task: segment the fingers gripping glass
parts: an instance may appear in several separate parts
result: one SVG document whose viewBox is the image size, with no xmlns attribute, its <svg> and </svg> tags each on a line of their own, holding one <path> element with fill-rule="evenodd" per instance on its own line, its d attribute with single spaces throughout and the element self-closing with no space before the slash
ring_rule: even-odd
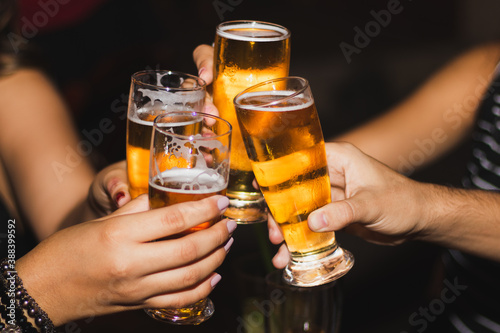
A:
<svg viewBox="0 0 500 333">
<path fill-rule="evenodd" d="M 150 208 L 154 209 L 188 201 L 194 201 L 218 194 L 225 195 L 229 174 L 229 159 L 231 139 L 231 125 L 226 121 L 218 117 L 198 112 L 171 112 L 167 114 L 158 116 L 154 121 L 150 153 L 149 186 L 149 200 Z M 214 305 L 208 297 L 188 306 L 178 309 L 147 309 L 146 312 L 152 317 L 161 321 L 182 325 L 196 325 L 210 318 L 214 311 Z M 200 230 L 204 229 L 221 220 L 221 215 L 212 220 L 207 221 L 178 235 L 172 236 L 176 238 Z"/>
<path fill-rule="evenodd" d="M 290 284 L 300 286 L 312 286 L 324 284 L 334 280 L 348 272 L 354 263 L 353 255 L 338 246 L 334 232 L 316 233 L 309 229 L 307 219 L 311 212 L 331 202 L 331 190 L 323 134 L 311 91 L 307 80 L 297 77 L 289 77 L 270 80 L 246 89 L 235 97 L 234 101 L 238 120 L 246 149 L 257 181 L 273 217 L 278 224 L 292 258 L 284 271 L 284 278 Z"/>
</svg>

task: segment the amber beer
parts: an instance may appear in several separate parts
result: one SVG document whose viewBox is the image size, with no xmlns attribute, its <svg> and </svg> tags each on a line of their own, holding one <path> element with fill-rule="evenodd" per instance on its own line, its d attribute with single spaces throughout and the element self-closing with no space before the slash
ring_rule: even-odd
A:
<svg viewBox="0 0 500 333">
<path fill-rule="evenodd" d="M 133 74 L 132 79 L 128 106 L 127 119 L 126 157 L 127 161 L 127 173 L 130 192 L 132 199 L 143 193 L 148 193 L 149 153 L 153 121 L 158 115 L 179 110 L 200 111 L 203 105 L 205 96 L 205 82 L 197 77 L 185 73 L 162 70 L 145 70 Z"/>
<path fill-rule="evenodd" d="M 311 212 L 331 202 L 331 193 L 323 135 L 313 100 L 307 101 L 300 95 L 292 98 L 276 107 L 259 108 L 252 105 L 263 105 L 290 95 L 288 92 L 255 92 L 241 95 L 236 101 L 238 103 L 237 112 L 243 136 L 247 142 L 248 152 L 255 175 L 272 215 L 280 227 L 289 250 L 293 256 L 303 256 L 322 251 L 335 245 L 335 236 L 334 232 L 324 233 L 311 232 L 307 224 L 307 218 Z"/>
<path fill-rule="evenodd" d="M 127 172 L 131 197 L 134 198 L 143 193 L 148 193 L 149 173 L 149 166 L 150 150 L 153 122 L 154 118 L 159 114 L 166 113 L 169 111 L 163 110 L 151 112 L 142 112 L 140 111 L 133 115 L 128 117 L 127 122 L 127 141 L 126 145 L 127 163 Z M 192 126 L 186 126 L 178 127 L 184 132 L 179 134 L 189 135 L 201 133 L 201 118 L 197 121 L 191 121 Z"/>
<path fill-rule="evenodd" d="M 225 195 L 226 191 L 226 184 L 223 176 L 216 174 L 212 177 L 203 177 L 202 172 L 205 170 L 199 169 L 190 169 L 186 168 L 182 169 L 171 170 L 153 178 L 150 182 L 149 191 L 149 200 L 150 208 L 154 209 L 189 201 L 201 200 L 214 195 Z M 218 217 L 190 229 L 189 232 L 205 229 L 217 222 L 222 218 Z M 187 184 L 195 182 L 201 186 L 196 188 L 186 187 Z"/>
<path fill-rule="evenodd" d="M 290 32 L 284 27 L 271 23 L 248 21 L 234 21 L 223 23 L 218 26 L 215 40 L 214 63 L 213 101 L 220 113 L 221 117 L 229 121 L 233 127 L 231 168 L 227 194 L 230 199 L 240 200 L 249 202 L 261 199 L 261 195 L 252 184 L 254 178 L 251 165 L 245 150 L 233 103 L 234 97 L 240 92 L 253 85 L 272 78 L 287 76 L 289 71 L 290 53 Z M 240 212 L 232 210 L 232 203 L 225 214 L 239 222 L 251 221 L 253 217 L 249 216 L 249 211 L 245 212 L 244 207 Z M 267 214 L 261 213 L 264 219 L 267 220 Z"/>
</svg>

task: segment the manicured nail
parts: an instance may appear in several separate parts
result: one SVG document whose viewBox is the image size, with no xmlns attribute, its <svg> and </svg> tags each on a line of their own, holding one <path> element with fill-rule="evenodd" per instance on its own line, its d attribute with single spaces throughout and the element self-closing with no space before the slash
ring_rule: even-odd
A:
<svg viewBox="0 0 500 333">
<path fill-rule="evenodd" d="M 217 274 L 212 278 L 211 283 L 212 288 L 216 288 L 215 287 L 220 281 L 222 277 L 220 276 L 222 275 Z"/>
<path fill-rule="evenodd" d="M 120 204 L 121 198 L 122 200 L 125 196 L 125 193 L 120 191 L 121 192 L 118 192 L 115 196 L 115 201 L 119 208 L 121 206 Z"/>
<path fill-rule="evenodd" d="M 229 234 L 232 234 L 237 227 L 237 223 L 233 220 L 229 220 L 226 225 L 228 230 Z"/>
<path fill-rule="evenodd" d="M 309 216 L 309 222 L 308 222 L 312 230 L 317 231 L 321 231 L 328 226 L 328 222 L 327 221 L 326 216 L 327 215 L 322 212 L 318 212 Z"/>
<path fill-rule="evenodd" d="M 234 238 L 232 236 L 227 242 L 224 247 L 225 251 L 227 252 L 225 253 L 229 252 L 229 251 L 231 247 L 234 242 Z"/>
<path fill-rule="evenodd" d="M 226 197 L 221 197 L 218 201 L 217 206 L 218 204 L 218 207 L 222 214 L 225 210 L 226 210 L 229 205 L 229 199 Z"/>
</svg>

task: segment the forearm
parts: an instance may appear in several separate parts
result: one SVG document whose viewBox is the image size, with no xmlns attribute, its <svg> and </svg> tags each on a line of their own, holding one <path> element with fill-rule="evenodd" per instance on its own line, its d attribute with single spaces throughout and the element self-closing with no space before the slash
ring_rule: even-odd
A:
<svg viewBox="0 0 500 333">
<path fill-rule="evenodd" d="M 422 188 L 426 199 L 426 204 L 422 221 L 422 231 L 416 239 L 432 242 L 446 247 L 460 250 L 475 255 L 500 262 L 500 194 L 490 191 L 457 189 L 425 183 Z"/>
<path fill-rule="evenodd" d="M 408 172 L 433 161 L 452 149 L 466 137 L 473 125 L 477 108 L 483 97 L 489 92 L 488 88 L 500 58 L 500 44 L 491 44 L 479 47 L 460 56 L 436 73 L 408 98 L 384 114 L 373 120 L 337 137 L 331 140 L 350 142 L 369 155 L 400 172 Z"/>
</svg>

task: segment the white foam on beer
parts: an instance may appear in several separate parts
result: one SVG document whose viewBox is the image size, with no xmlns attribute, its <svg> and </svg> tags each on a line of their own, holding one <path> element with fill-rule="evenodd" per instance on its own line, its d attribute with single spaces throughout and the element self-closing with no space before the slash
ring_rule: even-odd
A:
<svg viewBox="0 0 500 333">
<path fill-rule="evenodd" d="M 289 32 L 285 29 L 280 27 L 256 22 L 250 22 L 245 24 L 239 24 L 224 26 L 219 28 L 218 32 L 219 36 L 232 40 L 249 41 L 269 42 L 283 40 L 289 36 Z M 279 33 L 280 35 L 273 37 L 263 37 L 266 33 L 266 31 L 274 31 Z M 254 30 L 240 31 L 239 29 L 260 29 L 265 31 Z M 227 30 L 232 30 L 238 28 L 238 33 L 231 32 L 227 32 Z"/>
<path fill-rule="evenodd" d="M 139 124 L 147 126 L 153 126 L 153 121 L 151 121 L 140 119 L 140 115 L 143 114 L 150 115 L 151 110 L 142 108 L 138 110 L 137 109 L 136 113 L 131 116 L 129 115 L 128 119 L 133 122 Z M 159 127 L 162 128 L 162 127 L 169 128 L 189 125 L 197 123 L 203 120 L 201 116 L 189 121 L 172 123 L 165 123 L 164 125 L 160 124 Z M 155 110 L 156 115 L 160 115 L 175 111 L 169 110 L 160 110 L 160 112 Z M 181 109 L 176 111 L 193 111 L 186 108 Z"/>
<path fill-rule="evenodd" d="M 164 104 L 168 105 L 177 104 L 196 103 L 203 100 L 205 94 L 205 90 L 201 89 L 194 91 L 180 91 L 172 92 L 165 90 L 169 88 L 167 88 L 156 90 L 140 88 L 136 89 L 141 92 L 144 97 L 149 97 L 152 102 L 156 101 L 160 101 Z"/>
<path fill-rule="evenodd" d="M 182 193 L 204 194 L 218 192 L 224 190 L 226 186 L 226 183 L 224 177 L 212 169 L 201 169 L 195 168 L 191 169 L 181 168 L 175 168 L 162 172 L 160 176 L 157 176 L 148 184 L 156 189 L 163 190 L 168 189 L 169 192 Z M 157 179 L 161 179 L 165 182 L 173 182 L 182 183 L 182 189 L 177 189 L 163 186 L 153 183 Z"/>
<path fill-rule="evenodd" d="M 302 103 L 297 105 L 278 107 L 272 105 L 261 107 L 255 105 L 249 104 L 244 105 L 240 104 L 242 100 L 254 97 L 255 96 L 279 96 L 285 98 L 295 93 L 293 91 L 280 90 L 276 91 L 262 92 L 263 91 L 245 93 L 241 95 L 234 101 L 238 104 L 238 108 L 251 110 L 254 111 L 277 112 L 284 112 L 301 110 L 311 106 L 315 102 L 311 99 L 306 103 Z M 270 100 L 264 104 L 266 105 L 275 102 L 279 105 L 279 99 L 274 100 Z M 297 98 L 304 98 L 304 94 L 300 94 L 291 98 L 293 99 Z"/>
</svg>

